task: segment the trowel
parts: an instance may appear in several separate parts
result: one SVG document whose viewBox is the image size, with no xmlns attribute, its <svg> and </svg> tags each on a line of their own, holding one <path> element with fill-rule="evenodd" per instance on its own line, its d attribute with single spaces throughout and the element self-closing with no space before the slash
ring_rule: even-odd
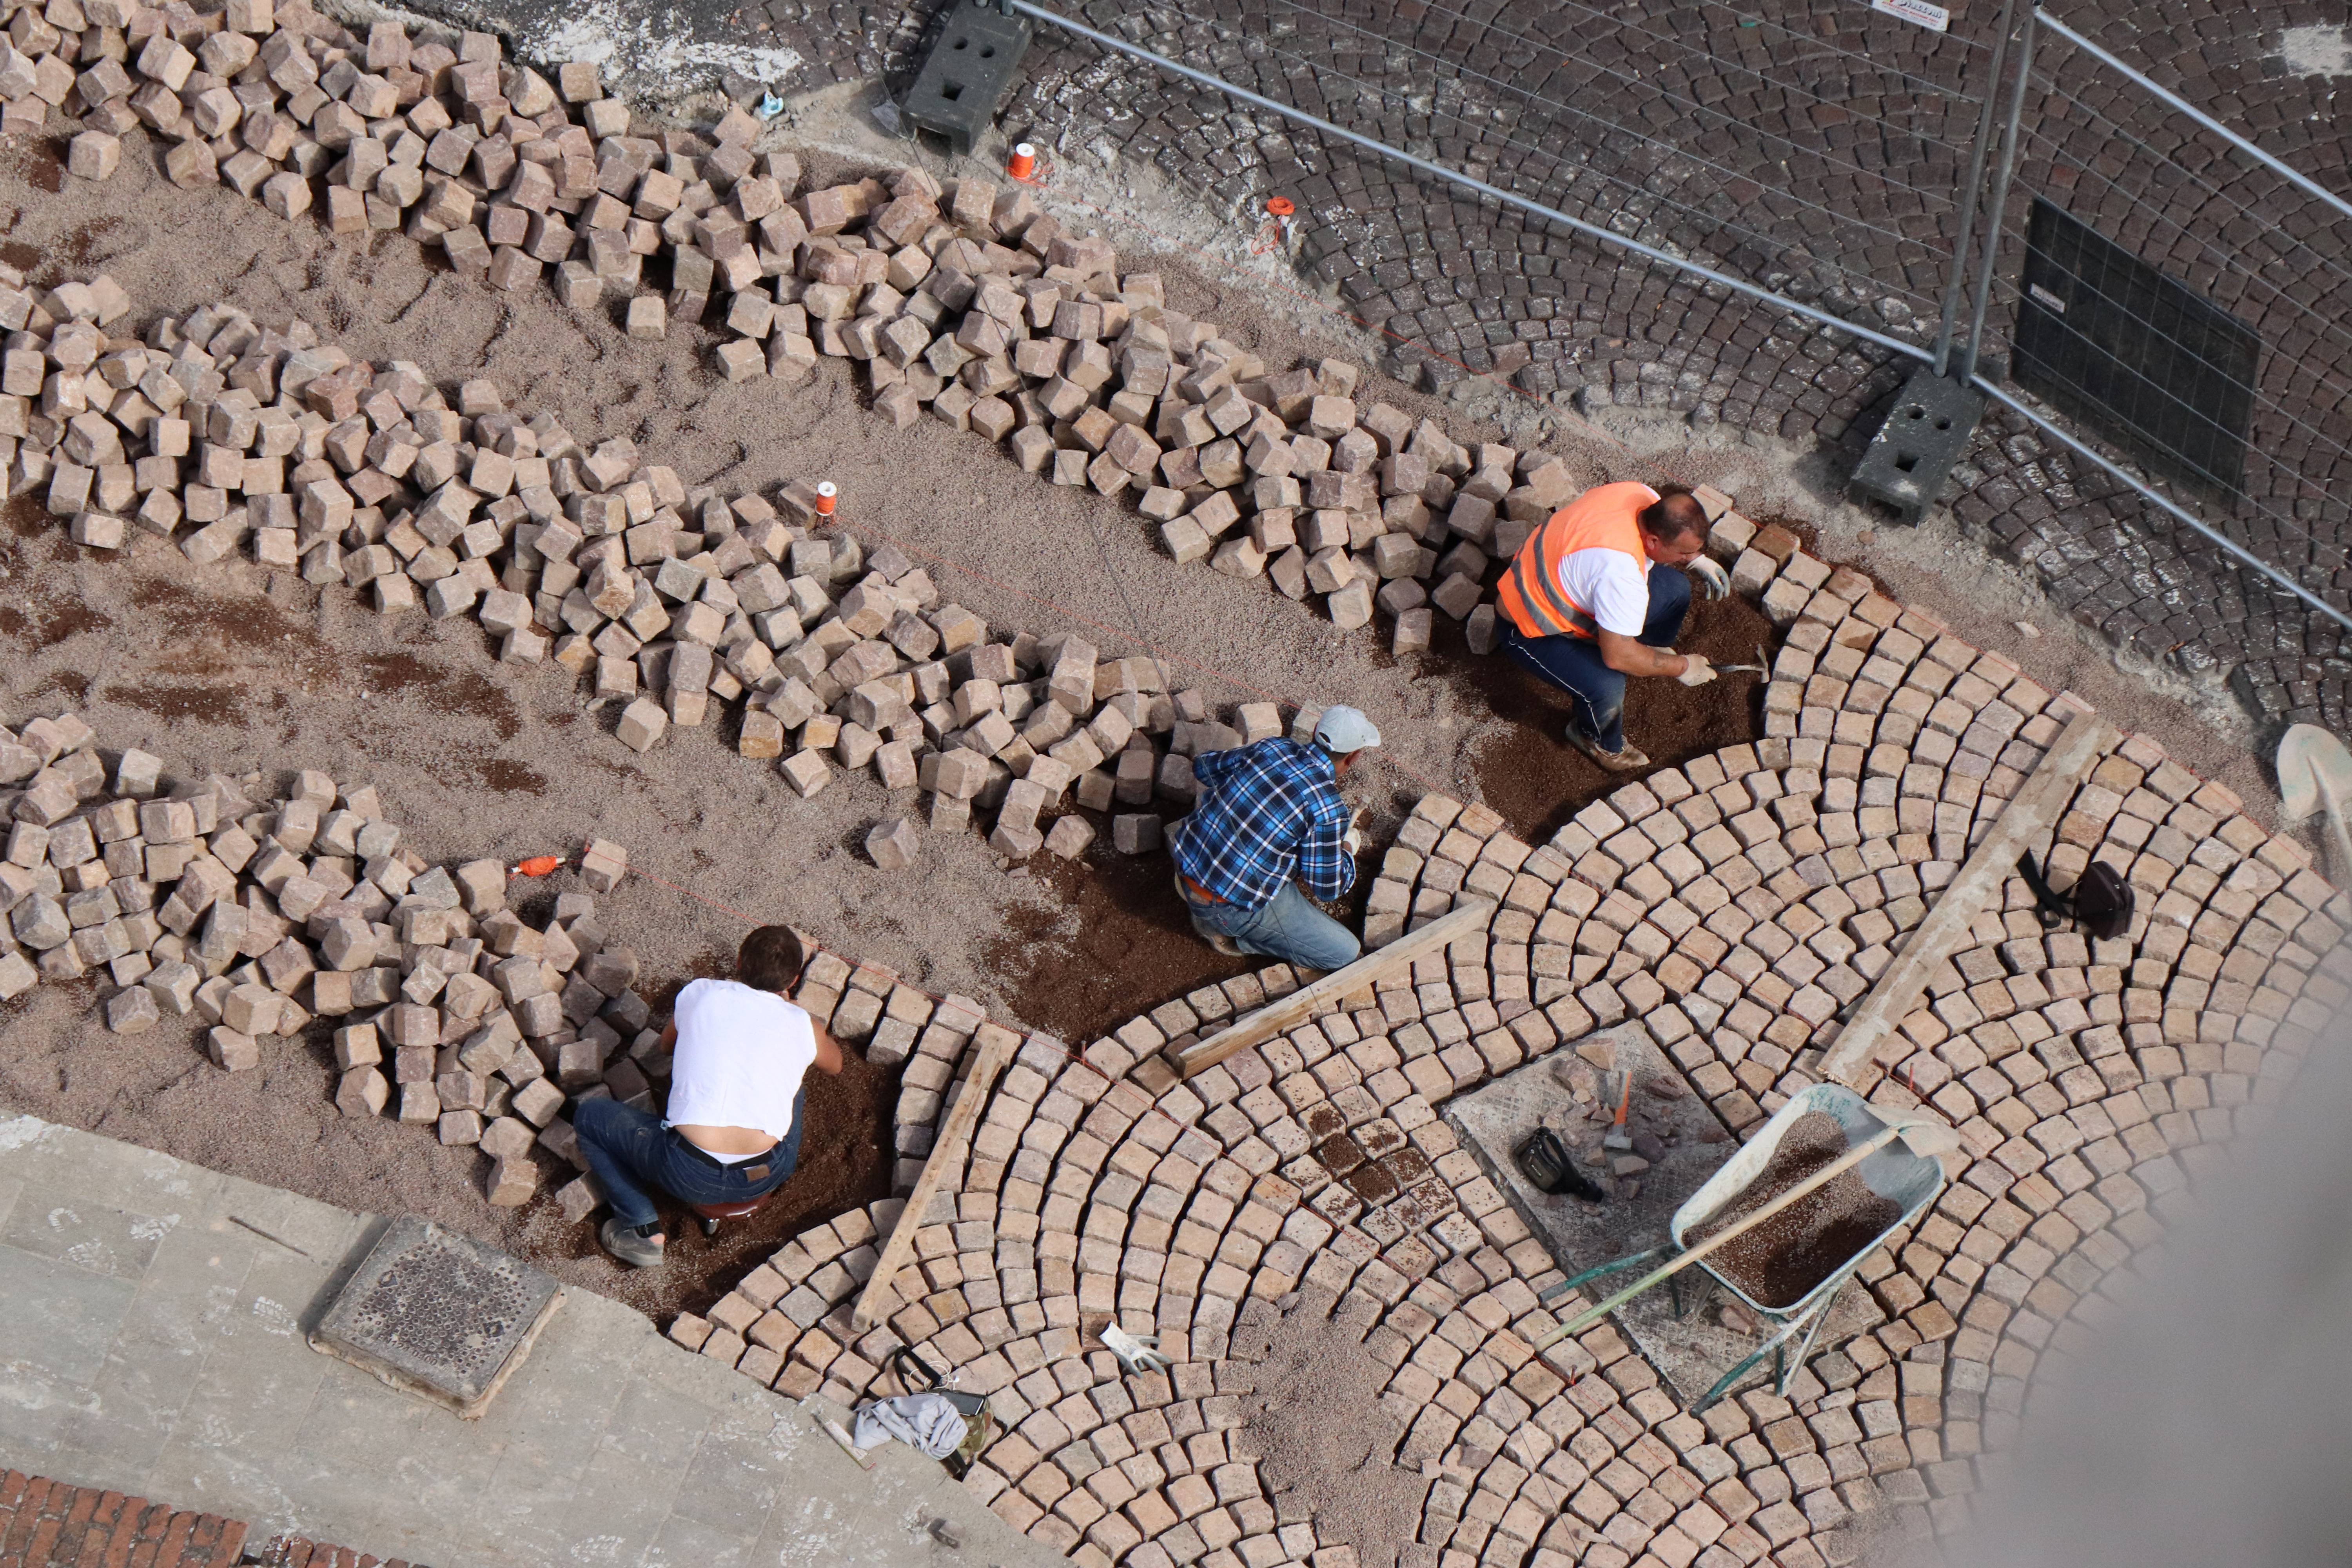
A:
<svg viewBox="0 0 2352 1568">
<path fill-rule="evenodd" d="M 2274 760 L 2284 823 L 2290 826 L 2308 819 L 2315 811 L 2324 810 L 2328 820 L 2339 886 L 2352 879 L 2352 831 L 2347 831 L 2343 805 L 2344 796 L 2352 793 L 2352 754 L 2334 734 L 2309 723 L 2292 725 L 2281 739 Z"/>
<path fill-rule="evenodd" d="M 1770 673 L 1766 650 L 1762 645 L 1759 645 L 1756 651 L 1758 662 L 1753 664 L 1715 664 L 1712 668 L 1719 673 L 1754 673 L 1762 675 Z"/>
</svg>

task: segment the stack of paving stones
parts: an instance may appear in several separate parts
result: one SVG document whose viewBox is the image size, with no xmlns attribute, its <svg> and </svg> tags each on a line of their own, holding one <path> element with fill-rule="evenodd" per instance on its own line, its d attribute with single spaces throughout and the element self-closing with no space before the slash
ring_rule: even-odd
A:
<svg viewBox="0 0 2352 1568">
<path fill-rule="evenodd" d="M 1382 402 L 1358 405 L 1359 367 L 1334 358 L 1276 372 L 1207 323 L 1170 310 L 1157 273 L 1122 272 L 1108 241 L 1066 231 L 1025 186 L 968 176 L 947 184 L 913 169 L 817 191 L 764 216 L 739 200 L 738 219 L 759 218 L 763 262 L 743 261 L 718 363 L 730 381 L 779 373 L 803 378 L 818 354 L 862 362 L 875 410 L 905 428 L 924 414 L 1003 444 L 1025 470 L 1116 498 L 1133 493 L 1171 556 L 1240 578 L 1263 578 L 1293 601 L 1315 597 L 1342 630 L 1368 625 L 1377 605 L 1391 618 L 1396 652 L 1427 648 L 1435 609 L 1465 621 L 1480 606 L 1482 579 L 1574 491 L 1566 466 L 1547 453 L 1489 443 L 1472 447 Z M 1491 612 L 1472 627 L 1474 648 L 1492 647 Z M 763 287 L 778 263 L 793 269 Z"/>
<path fill-rule="evenodd" d="M 722 196 L 761 217 L 780 210 L 800 174 L 790 154 L 754 158 L 748 149 L 759 123 L 737 109 L 717 126 L 715 139 L 647 127 L 634 135 L 631 109 L 604 93 L 594 64 L 563 64 L 552 83 L 533 68 L 502 63 L 499 38 L 488 33 L 417 34 L 397 20 L 373 23 L 364 39 L 300 1 L 234 0 L 219 11 L 103 0 L 67 8 L 82 26 L 68 33 L 35 13 L 0 58 L 6 129 L 41 129 L 50 107 L 77 119 L 66 165 L 74 175 L 103 180 L 119 168 L 127 135 L 142 129 L 170 179 L 185 188 L 223 184 L 289 220 L 316 212 L 335 235 L 396 229 L 442 248 L 453 268 L 507 290 L 547 281 L 568 305 L 585 310 L 619 300 L 632 335 L 660 338 L 672 313 L 698 318 L 720 273 L 740 287 L 745 228 L 733 226 L 734 251 L 719 242 Z M 667 289 L 649 288 L 644 263 L 662 258 Z"/>
<path fill-rule="evenodd" d="M 2080 703 L 1728 511 L 1711 545 L 1788 634 L 1766 696 L 1766 736 L 1623 787 L 1535 847 L 1483 807 L 1425 796 L 1381 859 L 1366 935 L 1374 944 L 1470 901 L 1489 910 L 1486 927 L 1280 1037 L 1180 1083 L 1166 1057 L 1255 1005 L 1230 982 L 1164 1005 L 1071 1055 L 1033 1038 L 996 1089 L 965 1166 L 919 1232 L 923 1266 L 881 1328 L 851 1337 L 856 1270 L 825 1263 L 895 1215 L 887 1208 L 779 1258 L 679 1338 L 788 1390 L 853 1394 L 903 1341 L 992 1398 L 1007 1428 L 966 1483 L 1007 1521 L 1085 1564 L 1349 1564 L 1346 1528 L 1269 1490 L 1241 1426 L 1250 1363 L 1284 1310 L 1326 1312 L 1389 1370 L 1381 1394 L 1406 1430 L 1394 1461 L 1433 1476 L 1411 1567 L 1847 1563 L 1874 1530 L 1926 1538 L 1957 1531 L 2015 1432 L 2036 1364 L 2083 1349 L 2134 1288 L 2129 1268 L 2283 1093 L 2324 1023 L 2352 996 L 2351 905 L 2310 869 L 2306 854 L 2137 734 L 2103 759 L 2058 819 L 2053 873 L 2062 883 L 2098 858 L 2138 889 L 2140 913 L 2116 941 L 2044 929 L 2013 878 L 1879 1056 L 1872 1099 L 1950 1118 L 1966 1149 L 1936 1208 L 1864 1260 L 1865 1329 L 1801 1367 L 1783 1397 L 1759 1384 L 1694 1418 L 1611 1326 L 1531 1353 L 1558 1319 L 1536 1296 L 1562 1275 L 1441 1119 L 1447 1098 L 1622 1020 L 1638 1019 L 1727 1125 L 1744 1134 L 1813 1081 L 1846 1005 L 1866 990 Z M 1095 1330 L 1157 1332 L 1169 1372 L 1123 1376 Z"/>
<path fill-rule="evenodd" d="M 173 784 L 156 757 L 132 749 L 108 770 L 89 725 L 69 712 L 0 733 L 0 822 L 8 825 L 0 882 L 0 1002 L 49 982 L 99 978 L 106 1026 L 126 1037 L 184 1019 L 221 1070 L 254 1070 L 276 1044 L 331 1026 L 338 1109 L 353 1119 L 389 1114 L 488 1157 L 486 1190 L 493 1206 L 521 1206 L 538 1192 L 537 1147 L 583 1169 L 555 1194 L 567 1220 L 584 1218 L 601 1198 L 580 1159 L 569 1113 L 581 1100 L 607 1097 L 649 1108 L 669 1068 L 633 951 L 609 939 L 594 903 L 628 872 L 623 847 L 592 838 L 576 861 L 582 890 L 560 892 L 545 925 L 533 929 L 508 909 L 509 871 L 494 859 L 434 868 L 406 846 L 374 790 L 305 771 L 280 795 L 267 796 L 260 774 Z M 819 951 L 805 970 L 795 999 L 877 1067 L 904 1068 L 894 1128 L 897 1189 L 910 1191 L 929 1149 L 955 1071 L 986 1012 L 968 996 L 930 997 L 886 967 Z M 1240 988 L 1255 1005 L 1270 983 L 1260 978 Z"/>
<path fill-rule="evenodd" d="M 739 707 L 736 745 L 808 798 L 842 772 L 868 771 L 888 791 L 922 791 L 921 818 L 936 830 L 982 826 L 1003 856 L 1082 855 L 1106 822 L 1120 853 L 1156 849 L 1166 813 L 1190 809 L 1192 756 L 1285 732 L 1275 703 L 1214 707 L 1200 689 L 1169 690 L 1164 664 L 1144 658 L 1107 658 L 1081 637 L 995 634 L 896 548 L 824 531 L 808 483 L 728 500 L 643 459 L 626 438 L 583 447 L 550 413 L 521 418 L 488 380 L 466 381 L 449 396 L 413 363 L 356 361 L 297 319 L 281 331 L 215 305 L 129 333 L 131 301 L 108 275 L 37 290 L 0 271 L 0 321 L 14 325 L 0 402 L 10 494 L 38 497 L 78 543 L 121 557 L 151 538 L 202 566 L 240 554 L 318 584 L 363 593 L 379 612 L 477 620 L 509 667 L 554 666 L 622 707 L 614 734 L 637 752 Z M 1247 453 L 1230 437 L 1170 458 L 1280 467 L 1294 447 L 1330 448 L 1349 468 L 1308 474 L 1358 507 L 1307 512 L 1268 507 L 1217 558 L 1246 557 L 1299 588 L 1348 574 L 1327 600 L 1343 625 L 1360 625 L 1375 602 L 1365 574 L 1391 570 L 1377 598 L 1397 615 L 1396 646 L 1427 644 L 1430 599 L 1486 637 L 1495 616 L 1481 578 L 1567 488 L 1559 463 L 1492 446 L 1473 452 L 1378 404 L 1357 418 L 1341 364 L 1246 383 L 1262 405 L 1226 379 L 1250 361 L 1221 359 L 1203 344 L 1185 382 L 1241 434 L 1295 399 L 1312 427 L 1344 430 L 1339 438 L 1253 437 Z M 1229 491 L 1207 488 L 1163 532 L 1205 543 L 1202 516 L 1228 528 L 1241 514 Z M 877 825 L 866 846 L 878 866 L 904 868 L 919 848 L 912 822 L 901 816 Z M 1297 520 L 1318 554 L 1294 542 L 1270 564 L 1254 542 Z M 1458 536 L 1443 558 L 1411 530 Z M 1261 475 L 1255 487 L 1296 493 L 1297 477 Z M 1187 492 L 1153 488 L 1143 504 L 1183 504 Z M 1180 395 L 1187 418 L 1213 432 L 1211 416 Z"/>
<path fill-rule="evenodd" d="M 491 1163 L 484 1185 L 493 1206 L 521 1206 L 538 1191 L 535 1146 L 577 1161 L 567 1110 L 579 1099 L 609 1095 L 645 1105 L 667 1068 L 629 949 L 608 941 L 591 894 L 613 888 L 627 867 L 619 847 L 593 839 L 580 859 L 583 892 L 562 893 L 543 929 L 531 928 L 507 908 L 508 871 L 492 859 L 434 868 L 406 846 L 374 789 L 305 771 L 273 796 L 259 774 L 171 783 L 159 758 L 133 748 L 108 770 L 89 727 L 70 712 L 0 733 L 0 820 L 9 824 L 0 874 L 0 1000 L 48 982 L 98 978 L 106 1026 L 119 1035 L 145 1034 L 171 1016 L 201 1032 L 212 1063 L 229 1072 L 257 1069 L 267 1053 L 323 1022 L 331 1027 L 338 1109 L 353 1119 L 392 1113 L 454 1145 L 477 1145 Z M 596 1199 L 583 1179 L 558 1194 L 569 1217 L 581 1218 Z"/>
</svg>

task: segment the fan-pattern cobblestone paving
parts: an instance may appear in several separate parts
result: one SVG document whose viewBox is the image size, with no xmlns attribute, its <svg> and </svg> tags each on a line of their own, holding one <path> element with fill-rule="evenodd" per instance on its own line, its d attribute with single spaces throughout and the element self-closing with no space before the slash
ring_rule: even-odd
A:
<svg viewBox="0 0 2352 1568">
<path fill-rule="evenodd" d="M 1426 796 L 1384 854 L 1368 919 L 1391 931 L 1478 901 L 1486 927 L 1283 1037 L 1179 1082 L 1166 1056 L 1297 983 L 1279 967 L 1158 1005 L 1081 1053 L 1033 1036 L 995 1090 L 954 1190 L 936 1202 L 886 1323 L 860 1334 L 848 1317 L 864 1279 L 835 1262 L 852 1238 L 817 1232 L 789 1244 L 709 1314 L 674 1321 L 670 1334 L 793 1394 L 891 1392 L 880 1371 L 903 1342 L 989 1395 L 1006 1427 L 965 1483 L 1011 1523 L 1084 1563 L 1338 1566 L 1356 1562 L 1346 1521 L 1318 1519 L 1297 1493 L 1269 1495 L 1244 1414 L 1251 1366 L 1286 1309 L 1328 1313 L 1390 1371 L 1381 1394 L 1405 1431 L 1394 1462 L 1430 1477 L 1412 1568 L 1846 1563 L 1881 1531 L 1927 1540 L 1959 1526 L 2024 1415 L 2036 1369 L 2082 1348 L 2134 1295 L 2133 1262 L 2280 1094 L 2352 978 L 2338 936 L 2352 909 L 2282 839 L 2143 735 L 2123 737 L 2070 799 L 2050 857 L 2061 885 L 2098 858 L 2138 889 L 2133 927 L 2113 942 L 2043 929 L 2015 878 L 1879 1056 L 1873 1100 L 1947 1116 L 1966 1142 L 1935 1208 L 1864 1260 L 1869 1330 L 1814 1356 L 1782 1396 L 1756 1385 L 1693 1417 L 1611 1326 L 1534 1353 L 1559 1317 L 1536 1297 L 1562 1274 L 1442 1120 L 1448 1097 L 1626 1018 L 1641 1020 L 1727 1125 L 1745 1133 L 1812 1081 L 1846 1007 L 1864 994 L 2081 704 L 1874 592 L 1865 578 L 1798 555 L 1770 574 L 1732 515 L 1716 537 L 1789 633 L 1765 700 L 1767 736 L 1621 789 L 1535 847 L 1482 807 Z M 1171 1371 L 1124 1376 L 1095 1331 L 1109 1321 L 1160 1337 Z"/>
</svg>

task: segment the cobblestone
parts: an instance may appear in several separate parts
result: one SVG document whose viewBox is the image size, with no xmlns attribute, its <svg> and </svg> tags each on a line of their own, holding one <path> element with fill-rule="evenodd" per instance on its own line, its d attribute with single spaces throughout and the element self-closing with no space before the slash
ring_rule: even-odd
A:
<svg viewBox="0 0 2352 1568">
<path fill-rule="evenodd" d="M 1758 1384 L 1692 1418 L 1612 1326 L 1530 1352 L 1557 1318 L 1535 1296 L 1560 1274 L 1439 1117 L 1447 1096 L 1634 1011 L 1724 1122 L 1745 1133 L 1812 1081 L 1860 971 L 1885 962 L 2081 702 L 1793 552 L 1773 583 L 1812 582 L 1773 675 L 1865 724 L 1835 740 L 1797 709 L 1769 709 L 1765 737 L 1617 791 L 1538 847 L 1514 841 L 1490 812 L 1424 796 L 1383 865 L 1418 923 L 1475 897 L 1464 868 L 1514 868 L 1485 933 L 1183 1082 L 1163 1057 L 1296 982 L 1279 966 L 1160 1006 L 1076 1055 L 1032 1036 L 990 1107 L 954 1193 L 937 1199 L 886 1324 L 858 1337 L 847 1321 L 869 1235 L 897 1217 L 878 1205 L 856 1238 L 816 1232 L 789 1245 L 720 1309 L 670 1331 L 788 1393 L 863 1391 L 899 1342 L 963 1371 L 1007 1427 L 964 1483 L 1004 1521 L 1081 1564 L 1335 1562 L 1347 1521 L 1280 1518 L 1257 1464 L 1216 1440 L 1238 1420 L 1228 1390 L 1283 1310 L 1318 1310 L 1364 1340 L 1408 1428 L 1394 1461 L 1433 1478 L 1407 1564 L 1851 1563 L 1874 1531 L 1924 1539 L 1958 1531 L 2016 1432 L 2027 1384 L 2046 1354 L 2080 1346 L 2132 1293 L 2130 1267 L 2279 1097 L 2352 977 L 2339 936 L 2352 911 L 2291 840 L 2270 837 L 2143 735 L 2126 738 L 2074 796 L 2052 874 L 2062 882 L 2106 859 L 2141 889 L 2132 930 L 2112 942 L 2043 931 L 2014 878 L 1881 1057 L 1870 1098 L 1950 1117 L 1966 1146 L 1928 1216 L 1864 1259 L 1866 1328 L 1794 1371 L 1785 1398 Z M 1697 802 L 1719 811 L 1769 802 L 1749 838 L 1664 876 Z M 1127 1377 L 1092 1335 L 1108 1322 L 1157 1336 L 1171 1373 Z M 919 1147 L 939 1104 L 910 1068 L 900 1148 Z M 1786 976 L 1798 953 L 1812 975 L 1857 973 L 1817 1011 Z M 1895 698 L 1874 710 L 1843 706 L 1866 668 Z M 1922 725 L 1907 693 L 1955 705 L 1949 727 Z"/>
</svg>

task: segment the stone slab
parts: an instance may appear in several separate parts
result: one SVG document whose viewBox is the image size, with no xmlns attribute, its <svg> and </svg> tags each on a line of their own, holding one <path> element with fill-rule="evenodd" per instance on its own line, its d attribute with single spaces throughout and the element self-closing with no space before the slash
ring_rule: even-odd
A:
<svg viewBox="0 0 2352 1568">
<path fill-rule="evenodd" d="M 635 1310 L 576 1290 L 480 1420 L 467 1421 L 417 1401 L 305 1342 L 385 1223 L 30 1117 L 0 1118 L 0 1320 L 15 1326 L 5 1354 L 9 1397 L 0 1399 L 0 1458 L 76 1486 L 107 1489 L 249 1521 L 257 1540 L 284 1531 L 390 1559 L 440 1564 L 797 1561 L 877 1568 L 918 1562 L 1045 1568 L 1066 1559 L 1013 1532 L 933 1462 L 898 1444 L 885 1447 L 863 1472 L 823 1433 L 822 1415 L 667 1342 Z M 929 1531 L 942 1518 L 966 1541 L 961 1552 L 940 1547 Z"/>
</svg>

